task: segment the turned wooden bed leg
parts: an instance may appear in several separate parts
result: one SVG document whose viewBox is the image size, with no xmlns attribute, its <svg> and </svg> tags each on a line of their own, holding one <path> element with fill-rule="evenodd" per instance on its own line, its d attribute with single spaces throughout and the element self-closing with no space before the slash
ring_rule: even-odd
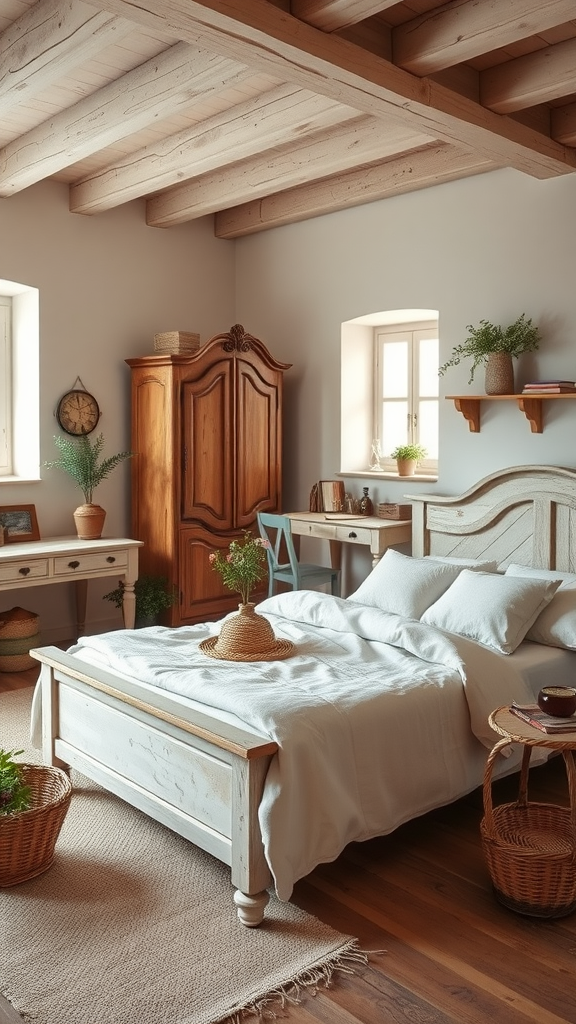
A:
<svg viewBox="0 0 576 1024">
<path fill-rule="evenodd" d="M 269 893 L 265 890 L 253 895 L 249 895 L 237 889 L 234 894 L 234 902 L 237 908 L 238 917 L 241 923 L 247 927 L 257 927 L 263 922 L 265 908 L 269 901 Z"/>
</svg>

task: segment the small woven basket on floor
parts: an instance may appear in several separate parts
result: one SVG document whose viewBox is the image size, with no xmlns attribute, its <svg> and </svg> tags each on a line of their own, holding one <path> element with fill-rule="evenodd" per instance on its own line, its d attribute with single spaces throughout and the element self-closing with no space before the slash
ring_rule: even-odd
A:
<svg viewBox="0 0 576 1024">
<path fill-rule="evenodd" d="M 72 791 L 71 783 L 65 772 L 57 767 L 22 764 L 22 775 L 24 783 L 31 787 L 32 804 L 29 810 L 19 812 L 13 815 L 0 815 L 0 887 L 11 886 L 28 880 L 47 870 L 53 862 L 55 845 L 69 807 Z"/>
<path fill-rule="evenodd" d="M 493 807 L 491 777 L 494 758 L 488 757 L 484 781 L 484 817 L 481 823 L 482 846 L 498 902 L 519 913 L 540 918 L 553 918 L 566 916 L 576 909 L 576 769 L 571 754 L 565 759 L 570 796 L 570 806 L 566 807 L 527 801 L 528 758 L 523 761 L 520 783 L 520 798 L 515 802 Z"/>
</svg>

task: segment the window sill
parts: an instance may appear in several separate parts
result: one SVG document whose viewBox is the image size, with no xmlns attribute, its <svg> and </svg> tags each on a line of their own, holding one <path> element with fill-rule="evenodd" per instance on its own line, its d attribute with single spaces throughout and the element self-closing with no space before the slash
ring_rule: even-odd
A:
<svg viewBox="0 0 576 1024">
<path fill-rule="evenodd" d="M 430 482 L 437 482 L 439 475 L 432 473 L 416 473 L 410 476 L 400 476 L 397 472 L 389 471 L 376 472 L 368 470 L 363 472 L 359 471 L 342 471 L 335 475 L 340 478 L 359 478 L 367 480 L 375 479 L 376 480 L 393 480 L 405 482 L 421 481 Z"/>
</svg>

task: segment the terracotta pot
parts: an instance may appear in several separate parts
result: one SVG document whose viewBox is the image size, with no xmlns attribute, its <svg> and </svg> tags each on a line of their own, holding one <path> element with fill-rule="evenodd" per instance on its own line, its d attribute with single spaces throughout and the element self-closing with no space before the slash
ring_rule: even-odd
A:
<svg viewBox="0 0 576 1024">
<path fill-rule="evenodd" d="M 98 539 L 101 537 L 106 515 L 106 511 L 101 506 L 93 504 L 83 504 L 76 509 L 74 513 L 74 519 L 78 537 L 81 539 Z"/>
<path fill-rule="evenodd" d="M 488 395 L 507 395 L 514 394 L 514 371 L 512 357 L 509 353 L 504 352 L 490 353 L 486 362 L 485 375 L 485 393 Z"/>
<path fill-rule="evenodd" d="M 398 476 L 412 476 L 415 472 L 417 464 L 417 460 L 405 459 L 398 459 L 397 462 Z"/>
</svg>

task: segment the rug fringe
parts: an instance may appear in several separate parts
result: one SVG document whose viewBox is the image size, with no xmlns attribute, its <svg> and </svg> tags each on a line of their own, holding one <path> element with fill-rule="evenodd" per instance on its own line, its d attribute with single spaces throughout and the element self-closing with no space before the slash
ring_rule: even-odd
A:
<svg viewBox="0 0 576 1024">
<path fill-rule="evenodd" d="M 353 939 L 320 963 L 304 969 L 295 978 L 259 997 L 214 1024 L 242 1024 L 249 1016 L 257 1017 L 259 1021 L 276 1020 L 280 1016 L 286 1017 L 285 1012 L 290 1005 L 299 1005 L 304 990 L 315 997 L 320 986 L 329 988 L 336 973 L 355 974 L 359 967 L 366 967 L 369 962 L 369 956 L 386 952 L 385 950 L 364 951 L 359 948 L 357 939 Z"/>
</svg>

